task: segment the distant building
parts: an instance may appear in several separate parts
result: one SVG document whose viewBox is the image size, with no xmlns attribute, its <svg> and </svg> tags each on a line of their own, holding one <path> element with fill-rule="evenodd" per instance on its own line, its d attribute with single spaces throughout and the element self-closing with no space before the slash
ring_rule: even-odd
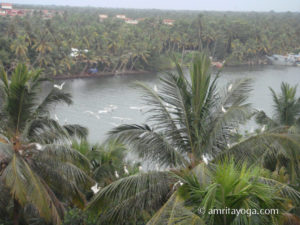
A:
<svg viewBox="0 0 300 225">
<path fill-rule="evenodd" d="M 126 19 L 126 15 L 116 15 L 116 18 L 121 19 Z"/>
<path fill-rule="evenodd" d="M 19 12 L 19 10 L 11 9 L 12 10 L 7 10 L 7 14 L 10 16 L 17 16 Z"/>
<path fill-rule="evenodd" d="M 13 7 L 11 3 L 1 3 L 1 8 L 3 9 L 7 9 L 11 10 Z"/>
<path fill-rule="evenodd" d="M 169 19 L 164 19 L 163 22 L 163 24 L 171 26 L 174 25 L 175 20 Z"/>
<path fill-rule="evenodd" d="M 6 11 L 5 10 L 1 10 L 0 8 L 0 16 L 4 16 L 7 15 Z"/>
<path fill-rule="evenodd" d="M 104 14 L 99 14 L 99 19 L 107 19 L 108 17 L 108 15 Z"/>
<path fill-rule="evenodd" d="M 130 24 L 131 24 L 135 25 L 139 23 L 139 21 L 137 20 L 132 19 L 128 18 L 126 18 L 125 21 L 125 23 Z"/>
</svg>

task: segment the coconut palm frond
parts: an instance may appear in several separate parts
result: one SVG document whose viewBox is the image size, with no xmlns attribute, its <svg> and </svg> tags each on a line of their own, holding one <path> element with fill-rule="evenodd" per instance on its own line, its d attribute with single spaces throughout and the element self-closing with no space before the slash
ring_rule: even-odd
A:
<svg viewBox="0 0 300 225">
<path fill-rule="evenodd" d="M 10 160 L 8 159 L 11 159 L 13 155 L 13 149 L 11 144 L 4 143 L 0 142 L 0 163 L 5 162 Z"/>
<path fill-rule="evenodd" d="M 15 153 L 12 160 L 5 169 L 2 175 L 4 184 L 10 189 L 11 194 L 21 205 L 25 205 L 29 201 L 36 207 L 40 215 L 48 221 L 57 224 L 61 224 L 61 216 L 59 210 L 56 206 L 57 204 L 53 198 L 55 196 L 49 194 L 50 189 L 46 185 L 31 169 L 27 163 L 21 158 Z M 48 206 L 51 205 L 51 207 Z"/>
<path fill-rule="evenodd" d="M 88 129 L 80 125 L 74 124 L 70 124 L 62 126 L 55 120 L 48 117 L 39 117 L 29 121 L 28 121 L 23 133 L 24 138 L 28 138 L 29 140 L 33 142 L 44 143 L 51 143 L 55 141 L 62 140 L 68 140 L 72 138 L 86 138 L 88 134 Z"/>
<path fill-rule="evenodd" d="M 71 164 L 59 163 L 49 160 L 47 161 L 40 161 L 40 163 L 32 165 L 31 166 L 36 172 L 39 176 L 43 178 L 43 179 L 52 190 L 59 195 L 61 199 L 65 200 L 66 202 L 70 202 L 80 208 L 84 208 L 86 206 L 86 202 L 85 197 L 80 188 L 85 188 L 89 189 L 92 185 L 95 182 L 78 168 Z"/>
<path fill-rule="evenodd" d="M 72 137 L 76 137 L 82 139 L 83 139 L 87 138 L 88 134 L 88 130 L 87 128 L 77 124 L 67 124 L 69 125 L 64 125 L 63 127 L 66 131 L 68 135 Z"/>
<path fill-rule="evenodd" d="M 25 65 L 19 64 L 11 76 L 11 82 L 8 84 L 6 92 L 6 101 L 5 110 L 9 117 L 10 121 L 10 126 L 13 132 L 18 131 L 23 129 L 27 121 L 30 117 L 34 106 L 34 102 L 37 98 L 37 93 L 31 90 L 29 85 L 28 87 L 28 83 L 31 79 L 35 80 L 39 76 L 39 72 L 29 72 Z M 6 83 L 5 79 L 2 80 Z"/>
<path fill-rule="evenodd" d="M 270 186 L 271 186 L 277 190 L 278 194 L 278 195 L 291 200 L 295 203 L 298 204 L 300 201 L 300 192 L 288 185 L 289 184 L 282 183 L 273 179 L 268 178 L 264 177 L 260 177 L 259 180 L 261 182 Z"/>
<path fill-rule="evenodd" d="M 71 95 L 68 93 L 66 93 L 55 88 L 53 88 L 50 92 L 37 107 L 35 111 L 35 114 L 38 115 L 43 115 L 44 113 L 48 113 L 50 109 L 54 106 L 59 103 L 65 103 L 69 105 L 73 103 L 72 102 Z"/>
<path fill-rule="evenodd" d="M 204 128 L 201 135 L 203 140 L 202 146 L 205 146 L 205 152 L 212 155 L 218 154 L 222 150 L 227 148 L 227 144 L 229 140 L 232 135 L 232 131 L 238 129 L 239 125 L 244 123 L 250 118 L 252 114 L 252 110 L 251 105 L 246 103 L 249 93 L 251 90 L 251 79 L 244 79 L 242 80 L 238 80 L 229 85 L 230 88 L 227 87 L 220 95 L 217 102 L 215 101 L 213 108 L 203 122 Z"/>
<path fill-rule="evenodd" d="M 180 196 L 175 192 L 163 206 L 151 219 L 152 220 L 148 221 L 147 225 L 159 225 L 163 224 L 174 225 L 178 224 L 183 225 L 202 225 L 207 224 L 199 216 L 192 212 L 193 211 L 184 205 L 184 200 L 180 198 Z"/>
<path fill-rule="evenodd" d="M 1 81 L 2 81 L 0 86 L 2 91 L 6 93 L 7 94 L 8 94 L 9 84 L 9 82 L 7 74 L 5 71 L 3 67 L 1 67 L 0 70 L 0 77 Z"/>
<path fill-rule="evenodd" d="M 255 119 L 256 123 L 258 123 L 260 125 L 267 125 L 269 127 L 276 127 L 280 125 L 274 121 L 274 120 L 267 116 L 265 112 L 263 111 L 259 111 L 255 113 Z"/>
<path fill-rule="evenodd" d="M 234 81 L 233 83 L 226 87 L 226 88 L 221 95 L 222 96 L 224 96 L 222 101 L 224 105 L 224 107 L 229 106 L 235 106 L 245 104 L 249 97 L 249 93 L 253 90 L 252 85 L 252 79 L 246 78 L 244 79 L 239 79 Z"/>
<path fill-rule="evenodd" d="M 88 159 L 78 151 L 72 149 L 69 145 L 55 144 L 46 144 L 48 145 L 44 145 L 42 151 L 37 155 L 38 159 L 45 160 L 51 159 L 55 161 L 56 160 L 60 161 L 61 162 L 67 162 L 77 166 L 86 170 L 90 170 L 90 164 Z"/>
<path fill-rule="evenodd" d="M 163 130 L 165 136 L 170 140 L 176 144 L 178 149 L 183 149 L 187 150 L 188 145 L 186 144 L 189 140 L 186 136 L 187 131 L 185 129 L 187 128 L 183 126 L 180 116 L 179 118 L 178 115 L 179 111 L 186 116 L 185 122 L 189 121 L 188 120 L 187 109 L 186 109 L 181 95 L 177 85 L 177 77 L 169 73 L 168 78 L 161 78 L 162 86 L 162 90 L 158 93 L 146 85 L 141 83 L 137 83 L 137 87 L 143 92 L 142 98 L 145 102 L 145 104 L 152 107 L 147 112 L 149 115 L 148 119 L 158 131 Z"/>
<path fill-rule="evenodd" d="M 300 136 L 297 134 L 280 133 L 270 132 L 266 132 L 253 136 L 241 142 L 236 144 L 226 151 L 221 157 L 229 154 L 233 156 L 238 160 L 253 162 L 261 162 L 268 154 L 272 155 L 282 153 L 287 157 L 291 159 L 295 158 L 296 155 L 299 154 L 300 144 Z"/>
<path fill-rule="evenodd" d="M 162 166 L 172 166 L 172 167 L 180 165 L 185 165 L 187 161 L 184 157 L 179 154 L 174 147 L 170 145 L 170 144 L 163 135 L 154 131 L 147 125 L 142 126 L 138 125 L 122 125 L 114 129 L 110 133 L 111 138 L 116 138 L 120 141 L 131 146 L 131 149 L 135 151 L 140 157 L 146 159 L 150 159 L 154 162 L 158 163 Z"/>
<path fill-rule="evenodd" d="M 11 196 L 8 188 L 4 185 L 2 180 L 0 178 L 0 218 L 7 218 L 9 215 L 9 208 L 11 204 Z"/>
<path fill-rule="evenodd" d="M 160 206 L 162 202 L 166 197 L 170 191 L 170 187 L 173 178 L 169 172 L 161 172 L 151 171 L 146 173 L 141 173 L 120 179 L 102 188 L 92 201 L 90 204 L 88 209 L 98 214 L 106 214 L 108 221 L 116 219 L 107 215 L 113 215 L 116 213 L 121 216 L 122 215 L 130 215 L 131 212 L 133 217 L 134 212 L 140 212 L 148 207 L 152 207 L 154 209 Z M 124 221 L 125 218 L 118 217 L 119 221 Z M 126 207 L 118 207 L 122 204 L 126 204 Z"/>
<path fill-rule="evenodd" d="M 28 138 L 29 140 L 33 142 L 44 143 L 50 143 L 54 141 L 54 140 L 58 140 L 64 138 L 69 138 L 69 136 L 67 132 L 60 125 L 57 121 L 48 117 L 40 117 L 32 120 L 28 122 L 25 129 L 24 130 L 23 134 L 24 138 Z"/>
<path fill-rule="evenodd" d="M 272 94 L 274 105 L 275 112 L 274 116 L 275 118 L 280 124 L 290 126 L 294 124 L 299 115 L 300 109 L 300 98 L 296 98 L 297 85 L 293 87 L 288 84 L 284 82 L 282 82 L 281 87 L 281 93 L 277 95 L 273 89 L 269 88 Z"/>
</svg>

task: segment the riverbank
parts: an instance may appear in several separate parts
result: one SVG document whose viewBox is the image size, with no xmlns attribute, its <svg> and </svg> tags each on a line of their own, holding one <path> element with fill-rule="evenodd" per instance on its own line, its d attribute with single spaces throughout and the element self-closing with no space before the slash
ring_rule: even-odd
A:
<svg viewBox="0 0 300 225">
<path fill-rule="evenodd" d="M 142 75 L 146 74 L 150 74 L 155 73 L 160 71 L 154 71 L 138 70 L 139 71 L 133 70 L 125 70 L 127 71 L 117 72 L 100 72 L 93 74 L 86 73 L 82 74 L 66 75 L 60 75 L 51 77 L 52 79 L 59 80 L 75 79 L 92 78 L 109 76 L 120 75 L 135 75 L 142 74 Z M 220 68 L 229 67 L 244 67 L 246 66 L 251 67 L 261 65 L 267 65 L 269 64 L 267 59 L 263 58 L 264 59 L 259 59 L 240 62 L 234 61 L 229 61 L 224 64 L 224 66 L 219 67 L 217 66 L 213 66 L 213 68 L 222 69 Z M 170 66 L 166 67 L 162 70 L 163 71 L 172 70 L 176 68 L 175 64 Z M 182 66 L 184 67 L 184 68 L 189 66 L 186 65 Z M 214 62 L 216 63 L 223 64 L 220 62 Z"/>
<path fill-rule="evenodd" d="M 84 73 L 84 74 L 65 75 L 61 75 L 52 77 L 50 78 L 57 80 L 77 79 L 88 78 L 92 78 L 109 76 L 120 75 L 130 75 L 145 74 L 149 74 L 154 73 L 150 71 L 140 70 L 138 71 L 131 71 L 113 72 L 101 72 L 93 74 Z"/>
</svg>

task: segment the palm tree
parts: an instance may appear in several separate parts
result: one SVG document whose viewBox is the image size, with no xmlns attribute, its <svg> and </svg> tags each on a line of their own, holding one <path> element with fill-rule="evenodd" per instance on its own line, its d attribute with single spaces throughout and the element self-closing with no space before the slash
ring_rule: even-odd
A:
<svg viewBox="0 0 300 225">
<path fill-rule="evenodd" d="M 256 116 L 256 120 L 258 124 L 267 126 L 268 128 L 272 128 L 282 126 L 290 127 L 294 125 L 298 125 L 300 122 L 300 98 L 296 98 L 297 86 L 291 87 L 288 83 L 282 82 L 281 87 L 281 92 L 277 95 L 274 90 L 270 88 L 272 94 L 274 106 L 274 110 L 275 114 L 273 115 L 273 119 L 267 116 L 264 111 L 259 111 Z"/>
<path fill-rule="evenodd" d="M 92 176 L 95 181 L 101 186 L 105 186 L 119 179 L 119 178 L 131 175 L 137 172 L 138 163 L 132 165 L 126 160 L 127 152 L 127 148 L 122 144 L 114 140 L 110 140 L 100 145 L 96 144 L 92 145 L 86 140 L 81 140 L 79 143 L 76 139 L 72 144 L 72 147 L 88 158 L 92 167 Z"/>
<path fill-rule="evenodd" d="M 177 184 L 176 191 L 168 201 L 152 218 L 146 225 L 171 224 L 178 224 L 185 225 L 189 224 L 232 225 L 241 224 L 245 225 L 256 224 L 279 224 L 286 218 L 292 218 L 297 222 L 287 224 L 299 224 L 300 218 L 287 212 L 291 209 L 290 199 L 299 204 L 300 197 L 300 193 L 292 188 L 270 178 L 271 176 L 268 172 L 261 168 L 256 166 L 249 166 L 245 163 L 240 165 L 235 164 L 233 160 L 227 160 L 223 162 L 208 166 L 201 164 L 196 167 L 191 171 L 184 170 L 175 174 L 179 180 Z M 271 209 L 274 212 L 268 214 Z M 239 210 L 240 214 L 235 213 Z"/>
<path fill-rule="evenodd" d="M 265 131 L 251 137 L 239 144 L 233 147 L 232 150 L 237 151 L 246 152 L 241 149 L 249 149 L 245 156 L 250 160 L 260 163 L 270 170 L 279 173 L 282 168 L 285 168 L 286 173 L 289 177 L 289 182 L 295 184 L 297 177 L 298 179 L 300 160 L 298 156 L 300 149 L 299 136 L 300 126 L 300 98 L 296 97 L 297 86 L 292 87 L 284 81 L 281 85 L 281 93 L 276 94 L 274 90 L 270 88 L 273 97 L 274 109 L 274 113 L 273 118 L 269 117 L 264 111 L 259 111 L 255 113 L 255 118 L 257 123 L 262 126 L 262 131 L 265 130 Z M 276 141 L 273 141 L 275 137 Z M 272 144 L 266 144 L 271 142 Z M 262 147 L 268 145 L 268 147 Z"/>
<path fill-rule="evenodd" d="M 46 221 L 55 224 L 60 224 L 64 213 L 64 208 L 63 201 L 83 207 L 85 203 L 85 199 L 81 192 L 82 187 L 90 185 L 91 179 L 82 171 L 89 168 L 89 162 L 83 155 L 78 152 L 71 149 L 69 144 L 71 137 L 79 137 L 84 138 L 87 134 L 87 130 L 79 125 L 69 125 L 61 126 L 57 121 L 50 118 L 50 111 L 53 106 L 58 103 L 72 104 L 70 95 L 53 87 L 46 97 L 41 98 L 40 93 L 41 84 L 46 79 L 40 78 L 40 71 L 28 71 L 25 65 L 20 65 L 13 71 L 10 81 L 4 69 L 0 75 L 1 79 L 0 84 L 1 99 L 0 106 L 1 121 L 0 138 L 0 173 L 1 193 L 6 193 L 13 205 L 13 220 L 14 225 L 19 224 L 22 214 L 22 210 L 26 210 L 24 217 L 31 215 L 38 215 Z"/>
<path fill-rule="evenodd" d="M 153 171 L 145 172 L 121 179 L 103 188 L 92 202 L 90 208 L 100 212 L 101 220 L 105 218 L 117 220 L 121 225 L 126 215 L 134 216 L 137 209 L 142 210 L 150 207 L 154 210 L 160 207 L 172 192 L 176 180 L 171 176 L 170 170 L 177 170 L 183 168 L 191 170 L 208 158 L 213 158 L 228 147 L 233 130 L 238 128 L 239 124 L 247 120 L 251 113 L 250 105 L 246 103 L 248 93 L 251 90 L 249 80 L 240 80 L 228 85 L 223 91 L 217 91 L 217 76 L 213 79 L 210 73 L 210 61 L 205 54 L 195 57 L 189 77 L 185 77 L 181 68 L 177 63 L 177 74 L 169 74 L 161 79 L 161 87 L 159 93 L 139 82 L 138 86 L 144 93 L 143 97 L 147 104 L 153 108 L 149 112 L 149 122 L 153 125 L 121 125 L 110 132 L 111 138 L 116 138 L 126 144 L 140 157 L 164 169 L 163 171 Z M 111 197 L 112 203 L 107 211 L 104 202 Z M 129 205 L 135 202 L 135 206 Z M 119 202 L 114 205 L 114 201 Z"/>
<path fill-rule="evenodd" d="M 26 41 L 26 36 L 18 36 L 18 38 L 12 42 L 11 48 L 14 52 L 17 58 L 21 60 L 22 59 L 26 61 L 27 57 L 28 47 L 29 44 Z"/>
</svg>

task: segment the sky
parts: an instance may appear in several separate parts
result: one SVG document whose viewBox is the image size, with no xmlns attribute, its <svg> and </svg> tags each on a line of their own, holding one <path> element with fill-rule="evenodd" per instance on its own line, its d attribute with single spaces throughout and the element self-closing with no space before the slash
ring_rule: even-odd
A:
<svg viewBox="0 0 300 225">
<path fill-rule="evenodd" d="M 26 4 L 53 5 L 85 6 L 102 7 L 122 8 L 157 9 L 164 9 L 187 10 L 205 10 L 228 11 L 268 11 L 272 10 L 280 12 L 285 11 L 300 12 L 300 0 L 4 0 L 6 1 L 0 0 L 0 2 L 4 2 Z"/>
</svg>

